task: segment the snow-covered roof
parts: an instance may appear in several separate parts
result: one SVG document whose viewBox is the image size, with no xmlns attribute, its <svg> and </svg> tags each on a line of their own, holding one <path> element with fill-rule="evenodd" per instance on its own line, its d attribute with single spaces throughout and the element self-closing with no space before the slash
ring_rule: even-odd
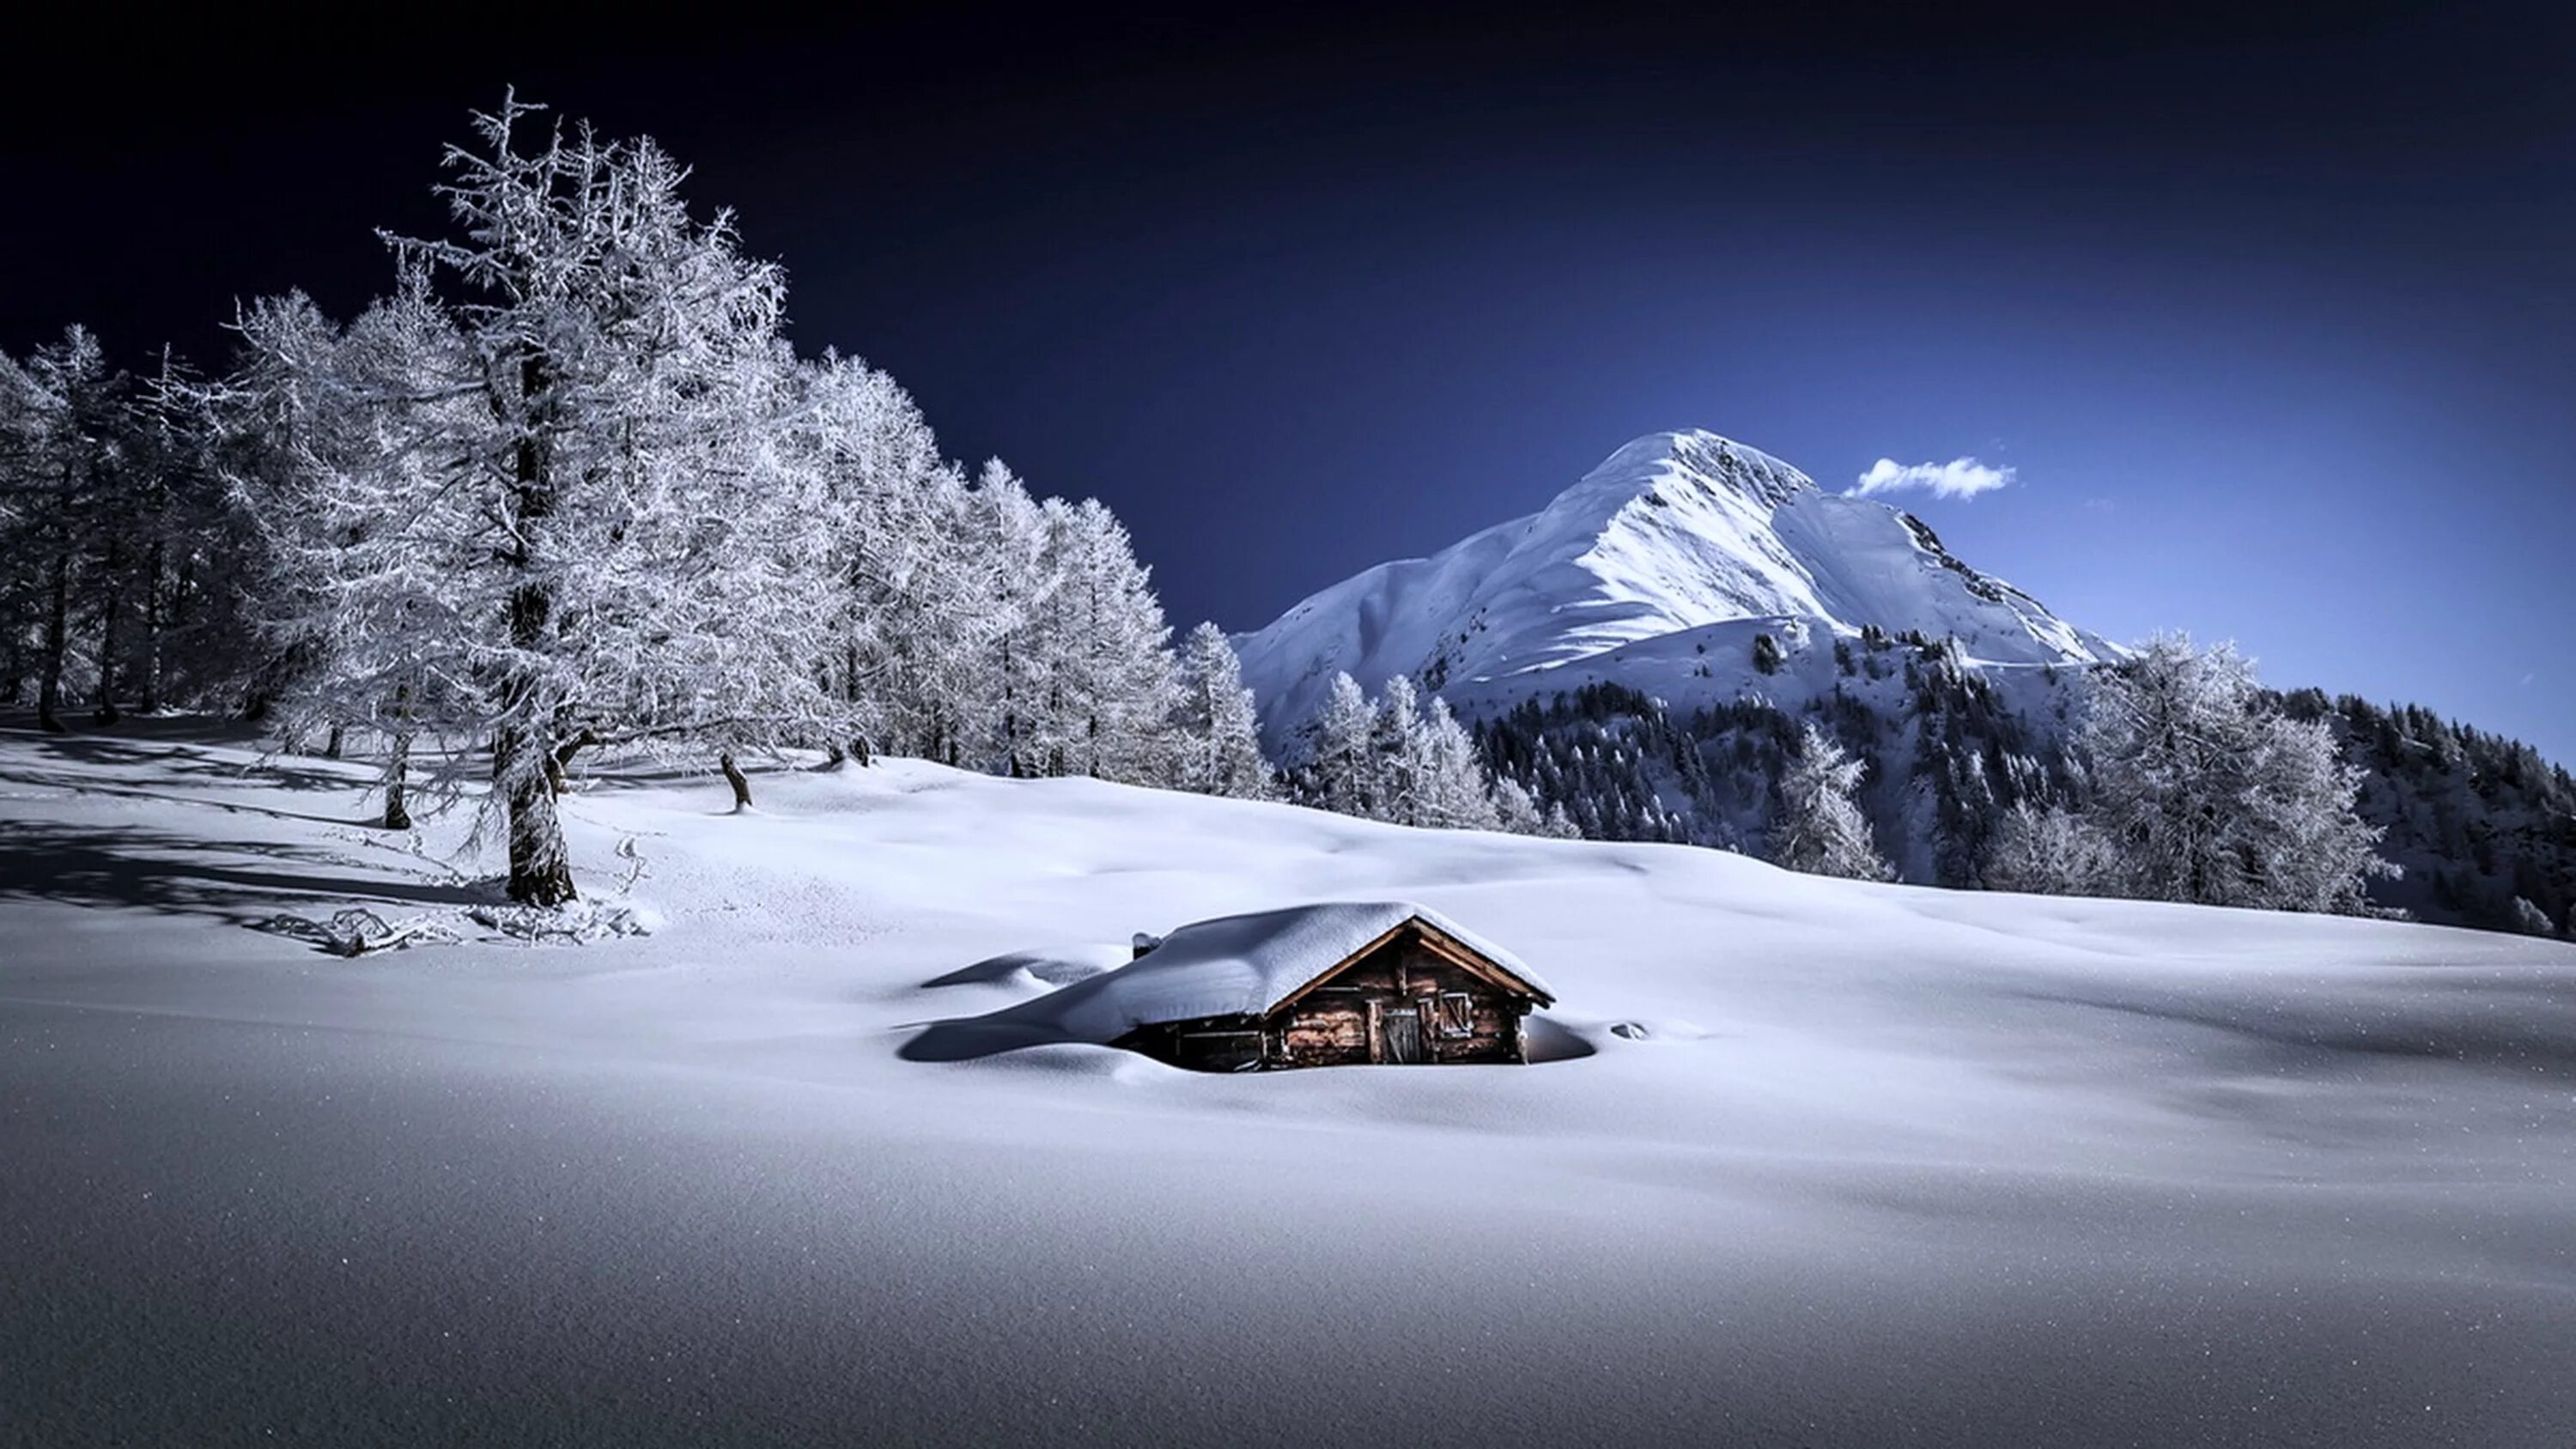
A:
<svg viewBox="0 0 2576 1449">
<path fill-rule="evenodd" d="M 1156 949 L 1124 966 L 1074 983 L 1014 1009 L 1008 1015 L 1052 1023 L 1077 1039 L 1109 1041 L 1138 1026 L 1211 1017 L 1265 1013 L 1395 928 L 1415 919 L 1498 966 L 1546 998 L 1554 995 L 1523 961 L 1427 906 L 1403 901 L 1318 903 L 1212 919 L 1176 928 Z"/>
</svg>

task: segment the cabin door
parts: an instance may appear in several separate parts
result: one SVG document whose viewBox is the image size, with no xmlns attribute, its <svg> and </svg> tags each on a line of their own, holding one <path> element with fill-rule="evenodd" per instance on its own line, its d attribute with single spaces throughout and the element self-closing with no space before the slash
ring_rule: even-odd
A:
<svg viewBox="0 0 2576 1449">
<path fill-rule="evenodd" d="M 1423 1038 L 1419 1010 L 1411 1006 L 1382 1008 L 1378 1013 L 1380 1036 L 1380 1059 L 1386 1064 L 1415 1064 L 1423 1061 Z"/>
</svg>

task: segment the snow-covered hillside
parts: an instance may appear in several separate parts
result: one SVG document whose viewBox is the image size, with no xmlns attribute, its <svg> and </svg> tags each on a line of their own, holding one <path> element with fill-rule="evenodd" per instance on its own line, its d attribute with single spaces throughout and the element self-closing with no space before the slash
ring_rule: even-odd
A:
<svg viewBox="0 0 2576 1449">
<path fill-rule="evenodd" d="M 418 854 L 360 827 L 368 765 L 257 756 L 157 725 L 102 738 L 0 734 L 0 1438 L 31 1443 L 1413 1442 L 2060 1443 L 2558 1446 L 2576 1405 L 2576 947 L 2413 925 L 1839 883 L 1712 851 L 1409 830 L 1297 809 L 1066 780 L 1007 781 L 915 763 L 759 774 L 760 811 L 730 816 L 714 780 L 612 772 L 565 803 L 577 877 L 594 897 L 630 893 L 659 929 L 576 949 L 479 939 L 343 961 L 244 923 L 359 904 L 464 930 L 490 857 L 461 857 L 461 819 L 434 820 Z M 1130 932 L 1303 900 L 1418 898 L 1523 957 L 1558 993 L 1549 1063 L 1203 1077 L 1085 1044 L 912 1060 L 931 1025 L 1002 1009 L 1123 956 Z"/>
<path fill-rule="evenodd" d="M 1369 688 L 1404 674 L 1466 706 L 1503 704 L 1573 686 L 1578 660 L 1587 675 L 1645 690 L 1680 707 L 1771 685 L 1751 664 L 1752 625 L 1785 626 L 1823 641 L 1858 637 L 1862 626 L 1959 639 L 1970 662 L 2023 666 L 2087 663 L 2112 656 L 2111 645 L 2058 619 L 2031 597 L 1956 560 L 1922 522 L 1882 502 L 1827 493 L 1790 464 L 1706 431 L 1649 434 L 1624 446 L 1539 513 L 1490 527 L 1429 558 L 1384 563 L 1307 598 L 1264 629 L 1236 639 L 1247 681 L 1262 699 L 1266 738 L 1277 748 L 1317 709 L 1333 673 L 1346 671 Z M 1696 646 L 1686 671 L 1655 668 L 1679 646 Z"/>
</svg>

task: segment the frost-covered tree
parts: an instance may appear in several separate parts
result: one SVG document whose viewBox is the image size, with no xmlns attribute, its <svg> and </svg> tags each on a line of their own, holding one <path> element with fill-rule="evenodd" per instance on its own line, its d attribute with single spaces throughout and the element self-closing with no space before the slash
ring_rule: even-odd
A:
<svg viewBox="0 0 2576 1449">
<path fill-rule="evenodd" d="M 1326 700 L 1313 725 L 1305 770 L 1305 797 L 1318 807 L 1346 814 L 1372 817 L 1378 807 L 1378 765 L 1374 735 L 1376 715 L 1359 684 L 1345 672 L 1338 672 L 1329 684 Z"/>
<path fill-rule="evenodd" d="M 1400 675 L 1387 679 L 1379 695 L 1372 720 L 1369 749 L 1373 790 L 1367 814 L 1372 818 L 1399 823 L 1417 823 L 1421 813 L 1421 788 L 1428 764 L 1418 693 L 1409 677 Z"/>
<path fill-rule="evenodd" d="M 125 506 L 131 480 L 124 467 L 129 380 L 109 362 L 96 336 L 75 325 L 58 341 L 35 349 L 22 369 L 13 367 L 0 383 L 8 392 L 7 462 L 0 513 L 11 561 L 12 638 L 35 672 L 39 727 L 59 732 L 76 683 L 91 682 L 103 720 L 115 719 L 115 670 L 124 615 Z M 79 633 L 85 616 L 100 630 L 85 651 Z"/>
<path fill-rule="evenodd" d="M 1995 830 L 1983 868 L 1984 884 L 1991 889 L 2055 895 L 2101 895 L 2115 893 L 2120 883 L 2120 860 L 2109 840 L 2080 815 L 2059 805 L 2041 806 L 2025 800 L 2006 812 Z"/>
<path fill-rule="evenodd" d="M 2181 635 L 2154 638 L 2132 659 L 2096 675 L 2077 738 L 2093 769 L 2089 818 L 2118 852 L 2123 893 L 2145 898 L 2289 910 L 2358 913 L 2369 909 L 2363 891 L 2368 879 L 2395 870 L 2374 853 L 2382 831 L 2363 822 L 2353 808 L 2362 773 L 2340 761 L 2331 731 L 2321 723 L 2292 720 L 2259 687 L 2251 663 L 2225 643 L 2203 650 Z"/>
<path fill-rule="evenodd" d="M 1347 674 L 1334 676 L 1323 709 L 1302 734 L 1304 757 L 1291 776 L 1295 797 L 1317 807 L 1392 823 L 1425 828 L 1490 829 L 1573 838 L 1582 834 L 1561 804 L 1542 807 L 1525 785 L 1490 766 L 1475 736 L 1456 719 L 1445 700 L 1434 694 L 1426 708 L 1410 677 L 1392 677 L 1374 704 Z"/>
<path fill-rule="evenodd" d="M 35 381 L 7 353 L 0 353 L 0 704 L 18 705 L 35 673 L 44 571 L 39 520 L 46 500 L 36 483 L 38 396 Z"/>
<path fill-rule="evenodd" d="M 1435 695 L 1421 722 L 1412 816 L 1406 823 L 1435 828 L 1492 830 L 1502 827 L 1501 811 L 1495 799 L 1495 781 L 1487 774 L 1471 736 L 1457 721 L 1445 700 Z"/>
<path fill-rule="evenodd" d="M 1779 806 L 1772 825 L 1771 858 L 1784 867 L 1810 873 L 1866 880 L 1890 880 L 1894 873 L 1875 846 L 1869 822 L 1857 802 L 1857 789 L 1867 762 L 1852 757 L 1811 722 L 1802 727 L 1799 752 L 1788 763 L 1779 783 Z"/>
<path fill-rule="evenodd" d="M 1169 732 L 1175 685 L 1168 625 L 1125 528 L 1096 500 L 1075 504 L 1049 503 L 1043 510 L 1046 544 L 1027 642 L 1033 687 L 1028 774 L 1085 774 L 1130 783 L 1164 783 L 1173 773 Z"/>
<path fill-rule="evenodd" d="M 1274 794 L 1271 768 L 1259 744 L 1257 709 L 1253 692 L 1242 684 L 1239 659 L 1221 629 L 1205 621 L 1191 631 L 1180 649 L 1178 663 L 1178 700 L 1175 708 L 1172 782 L 1185 790 L 1237 798 L 1268 799 Z"/>
<path fill-rule="evenodd" d="M 880 745 L 944 759 L 957 736 L 966 663 L 985 643 L 969 626 L 988 585 L 985 561 L 953 532 L 967 520 L 965 479 L 939 455 L 934 435 L 913 401 L 891 378 L 856 360 L 829 354 L 802 371 L 801 440 L 820 476 L 829 572 L 839 583 L 824 671 L 830 691 L 849 709 L 851 738 L 822 741 L 836 759 L 854 755 L 864 763 Z"/>
<path fill-rule="evenodd" d="M 202 380 L 165 347 L 157 373 L 132 406 L 129 435 L 132 527 L 128 588 L 135 616 L 120 676 L 128 680 L 132 699 L 147 714 L 174 702 L 202 703 L 249 669 L 255 658 L 242 615 L 249 580 L 243 565 L 256 551 L 244 518 L 228 503 L 213 453 L 214 431 L 201 406 Z"/>
<path fill-rule="evenodd" d="M 678 194 L 684 171 L 648 141 L 605 141 L 584 128 L 549 127 L 527 144 L 535 108 L 512 101 L 476 122 L 480 147 L 450 150 L 451 237 L 397 244 L 402 286 L 342 337 L 304 323 L 278 331 L 257 311 L 244 321 L 252 376 L 281 396 L 310 399 L 317 436 L 284 441 L 296 487 L 259 500 L 281 558 L 314 581 L 312 614 L 286 624 L 312 641 L 317 681 L 302 692 L 397 732 L 417 727 L 488 742 L 514 900 L 551 905 L 575 894 L 554 802 L 557 775 L 576 750 L 596 740 L 714 749 L 742 790 L 732 751 L 837 734 L 842 721 L 820 674 L 835 614 L 819 474 L 795 442 L 796 368 L 781 339 L 783 288 L 777 269 L 741 256 L 728 215 L 697 221 Z M 451 275 L 467 300 L 450 305 L 430 288 L 432 272 Z"/>
<path fill-rule="evenodd" d="M 969 759 L 979 767 L 1016 777 L 1043 776 L 1048 752 L 1055 745 L 1050 657 L 1055 642 L 1041 609 L 1054 593 L 1059 557 L 1051 551 L 1049 511 L 1004 464 L 992 458 L 977 475 L 961 536 L 989 560 L 980 625 L 973 632 L 990 643 L 968 662 L 962 678 L 967 693 L 964 729 Z"/>
<path fill-rule="evenodd" d="M 1496 828 L 1514 834 L 1563 839 L 1580 839 L 1582 834 L 1561 805 L 1551 805 L 1542 809 L 1531 792 L 1510 776 L 1496 776 L 1492 796 L 1496 817 Z"/>
<path fill-rule="evenodd" d="M 453 360 L 462 343 L 415 271 L 396 294 L 343 330 L 299 294 L 253 303 L 239 318 L 243 364 L 207 399 L 226 442 L 225 465 L 243 511 L 257 523 L 257 564 L 265 574 L 256 615 L 272 647 L 259 703 L 290 741 L 381 724 L 389 741 L 383 821 L 396 829 L 408 825 L 411 718 L 443 722 L 454 694 L 441 667 L 461 660 L 464 646 L 455 636 L 450 570 L 467 567 L 473 529 L 427 473 L 437 454 L 394 447 L 392 440 L 436 426 L 435 414 L 471 408 L 465 397 L 424 395 L 424 376 L 439 359 Z M 418 500 L 414 517 L 397 521 L 388 510 L 403 499 Z"/>
<path fill-rule="evenodd" d="M 2527 898 L 2515 896 L 2512 903 L 2513 918 L 2516 928 L 2526 934 L 2546 937 L 2558 934 L 2557 928 L 2546 912 Z"/>
</svg>

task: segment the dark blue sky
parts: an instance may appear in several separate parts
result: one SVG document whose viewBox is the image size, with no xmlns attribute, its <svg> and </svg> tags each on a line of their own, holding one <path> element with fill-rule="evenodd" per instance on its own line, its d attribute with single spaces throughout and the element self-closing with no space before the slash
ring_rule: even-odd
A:
<svg viewBox="0 0 2576 1449">
<path fill-rule="evenodd" d="M 138 95 L 69 54 L 31 55 L 1 114 L 0 345 L 15 349 L 80 318 L 134 353 L 165 338 L 211 353 L 232 297 L 300 284 L 349 311 L 387 275 L 370 227 L 431 227 L 435 148 L 508 81 L 618 132 L 651 132 L 698 169 L 696 197 L 737 208 L 752 248 L 788 264 L 798 338 L 866 355 L 912 388 L 954 453 L 1003 456 L 1044 490 L 1103 497 L 1130 523 L 1176 617 L 1247 629 L 1343 574 L 1538 506 L 1630 435 L 1704 425 L 1767 449 L 1842 487 L 1877 458 L 2011 465 L 2016 484 L 1969 502 L 1908 499 L 1962 556 L 2114 638 L 2171 626 L 2241 641 L 2274 680 L 2420 700 L 2576 762 L 2576 83 L 2576 32 L 2562 7 L 2344 6 L 2327 16 L 2185 5 L 2091 7 L 2075 22 L 2005 7 L 1845 4 L 1734 18 L 1711 11 L 1200 21 L 1067 16 L 1035 30 L 999 10 L 865 14 L 826 33 L 737 30 L 644 50 L 450 37 L 399 63 L 180 35 L 194 77 Z"/>
</svg>

